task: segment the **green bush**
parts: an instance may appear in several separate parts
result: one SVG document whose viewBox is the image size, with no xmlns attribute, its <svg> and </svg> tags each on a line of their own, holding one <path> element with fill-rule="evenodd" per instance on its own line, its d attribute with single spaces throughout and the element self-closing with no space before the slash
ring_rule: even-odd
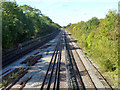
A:
<svg viewBox="0 0 120 90">
<path fill-rule="evenodd" d="M 60 27 L 59 25 L 55 23 L 48 17 L 43 15 L 39 9 L 33 8 L 32 7 L 27 5 L 19 6 L 15 3 L 17 2 L 2 2 L 2 10 L 3 8 L 2 15 L 2 46 L 3 50 L 6 49 L 8 49 L 16 47 L 18 43 L 19 43 L 30 40 L 31 39 L 39 37 L 52 32 L 56 30 Z"/>
<path fill-rule="evenodd" d="M 95 17 L 94 17 L 88 21 L 87 22 L 83 22 L 83 21 L 76 24 L 72 24 L 68 27 L 65 29 L 68 31 L 72 34 L 74 38 L 78 39 L 78 42 L 80 46 L 81 47 L 85 50 L 92 59 L 98 65 L 100 70 L 104 73 L 107 74 L 111 73 L 111 77 L 112 79 L 116 77 L 117 74 L 118 76 L 117 70 L 118 72 L 118 38 L 120 35 L 118 32 L 118 31 L 120 28 L 118 27 L 120 24 L 120 19 L 118 22 L 118 18 L 119 19 L 117 14 L 116 11 L 109 11 L 105 18 L 103 19 L 98 19 Z"/>
</svg>

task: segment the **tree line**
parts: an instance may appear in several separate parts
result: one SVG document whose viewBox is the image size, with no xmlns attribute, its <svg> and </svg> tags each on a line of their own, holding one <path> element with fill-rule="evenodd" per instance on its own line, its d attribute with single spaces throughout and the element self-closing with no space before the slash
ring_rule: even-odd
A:
<svg viewBox="0 0 120 90">
<path fill-rule="evenodd" d="M 73 36 L 73 37 L 77 39 L 79 44 L 87 53 L 90 58 L 98 65 L 101 72 L 102 72 L 107 78 L 108 76 L 111 81 L 113 85 L 114 83 L 117 88 L 118 80 L 118 60 L 119 62 L 118 55 L 118 39 L 119 35 L 118 31 L 120 28 L 120 27 L 118 27 L 120 24 L 119 20 L 120 18 L 116 12 L 117 11 L 109 11 L 105 18 L 103 19 L 99 19 L 95 17 L 94 17 L 86 22 L 82 21 L 76 24 L 69 24 L 69 25 L 65 27 Z"/>
<path fill-rule="evenodd" d="M 27 5 L 20 6 L 15 2 L 2 2 L 2 46 L 3 50 L 8 49 L 10 49 L 16 47 L 18 44 L 19 43 L 35 38 L 39 37 L 52 32 L 56 30 L 60 27 L 57 23 L 55 23 L 48 17 L 43 15 L 40 10 Z"/>
</svg>

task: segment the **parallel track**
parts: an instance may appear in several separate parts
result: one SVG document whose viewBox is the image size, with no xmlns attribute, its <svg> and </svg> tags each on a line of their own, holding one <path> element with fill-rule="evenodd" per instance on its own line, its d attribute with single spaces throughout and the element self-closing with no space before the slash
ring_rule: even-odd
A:
<svg viewBox="0 0 120 90">
<path fill-rule="evenodd" d="M 69 75 L 68 78 L 69 79 L 68 82 L 68 88 L 77 89 L 75 88 L 79 89 L 79 85 L 77 81 L 77 75 L 76 77 L 77 72 L 76 74 L 76 68 L 75 70 L 74 65 L 72 61 L 73 57 L 72 57 L 69 49 L 69 45 L 65 34 L 64 32 L 64 40 L 66 41 L 64 41 L 66 49 L 65 53 L 66 51 L 65 55 L 66 53 L 65 57 L 66 55 L 66 61 L 65 59 L 67 66 L 66 64 L 67 71 L 67 75 Z M 84 84 L 82 83 L 81 84 L 83 84 L 80 86 L 83 86 L 84 89 Z M 81 78 L 80 81 L 80 82 L 83 82 Z"/>
<path fill-rule="evenodd" d="M 83 81 L 79 70 L 77 66 L 74 58 L 74 54 L 73 54 L 69 44 L 68 43 L 68 47 L 70 48 L 68 48 L 70 55 L 71 53 L 72 60 L 76 73 L 79 83 L 81 88 L 85 90 L 86 88 Z M 89 78 L 89 82 L 90 81 L 93 88 L 96 89 L 96 87 L 89 74 L 85 67 L 78 54 L 76 50 L 74 51 L 76 52 L 79 59 L 81 63 L 83 68 L 84 68 L 84 71 L 86 71 L 87 77 Z M 67 38 L 68 42 L 69 43 L 69 38 Z M 73 44 L 72 45 L 73 47 Z"/>
<path fill-rule="evenodd" d="M 88 81 L 90 85 L 89 86 L 96 90 L 97 88 L 95 84 L 94 80 L 92 80 L 91 76 L 85 66 L 79 55 L 79 54 L 76 49 L 71 48 L 76 46 L 70 41 L 73 40 L 65 31 L 61 31 L 61 33 L 59 35 L 56 46 L 55 47 L 52 57 L 48 66 L 48 68 L 45 75 L 41 86 L 41 90 L 43 90 L 45 88 L 48 90 L 51 88 L 53 88 L 53 90 L 58 89 L 59 89 L 60 83 L 60 73 L 61 61 L 62 57 L 61 56 L 63 47 L 64 45 L 65 57 L 66 72 L 66 76 L 68 87 L 68 88 L 73 89 L 81 89 L 85 90 L 87 89 L 86 85 L 85 80 L 84 81 L 82 75 L 80 71 L 80 67 L 81 67 L 84 72 L 85 70 L 85 76 L 88 80 L 86 81 Z M 107 81 L 103 76 L 92 63 L 89 59 L 88 60 L 99 76 L 100 77 L 103 79 L 106 84 L 107 89 L 109 89 L 113 90 L 112 88 Z M 75 63 L 77 62 L 78 59 L 79 63 L 80 64 Z M 80 65 L 80 66 L 79 68 L 78 65 Z M 76 59 L 77 57 L 77 60 Z"/>
<path fill-rule="evenodd" d="M 31 46 L 30 48 L 26 48 L 27 46 L 21 49 L 17 48 L 15 48 L 17 49 L 13 51 L 6 54 L 7 55 L 2 56 L 2 66 L 3 68 L 7 66 L 12 63 L 18 59 L 22 57 L 26 54 L 27 54 L 32 51 L 38 48 L 48 42 L 56 36 L 59 32 L 58 30 L 56 33 L 53 33 L 55 34 L 49 37 L 50 38 L 46 37 L 44 41 L 41 42 L 36 45 Z"/>
<path fill-rule="evenodd" d="M 61 37 L 62 33 L 59 38 L 55 49 L 50 62 L 45 76 L 42 84 L 41 89 L 42 90 L 45 88 L 47 88 L 47 90 L 49 90 L 51 87 L 52 80 L 54 79 L 54 84 L 52 88 L 55 89 L 59 89 L 59 79 L 60 69 L 61 55 L 62 44 Z M 53 76 L 54 74 L 54 78 Z"/>
<path fill-rule="evenodd" d="M 82 65 L 82 66 L 86 72 L 87 73 L 87 77 L 88 77 L 90 82 L 91 82 L 92 87 L 95 89 L 97 89 L 90 75 L 87 70 L 80 57 L 77 51 L 75 50 L 77 49 L 74 50 L 77 55 L 77 56 L 79 59 Z M 93 64 L 89 59 L 88 60 L 96 71 L 98 75 L 102 78 L 102 81 L 103 79 L 106 84 L 107 86 L 107 90 L 109 87 L 110 90 L 114 90 L 113 89 L 104 77 Z M 74 64 L 76 68 L 77 68 L 76 64 Z M 72 46 L 74 46 L 73 43 Z M 78 44 L 77 47 L 79 47 Z M 74 59 L 73 61 L 75 62 Z M 70 39 L 70 38 L 69 37 L 69 39 Z M 77 70 L 77 72 L 78 72 L 78 71 Z"/>
</svg>

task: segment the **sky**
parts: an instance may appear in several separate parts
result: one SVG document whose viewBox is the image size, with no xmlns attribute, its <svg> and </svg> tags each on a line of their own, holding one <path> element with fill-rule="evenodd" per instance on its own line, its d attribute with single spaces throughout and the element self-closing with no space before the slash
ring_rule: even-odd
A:
<svg viewBox="0 0 120 90">
<path fill-rule="evenodd" d="M 93 17 L 96 17 L 100 19 L 106 17 L 104 16 L 108 13 L 109 9 L 112 10 L 117 10 L 118 8 L 118 1 L 120 1 L 120 0 L 16 0 L 17 4 L 20 5 L 25 5 L 23 4 L 29 5 L 35 8 L 40 9 L 43 15 L 47 16 L 52 19 L 53 22 L 57 23 L 62 26 L 65 26 L 69 24 L 70 23 L 77 23 L 81 21 L 87 21 Z"/>
</svg>

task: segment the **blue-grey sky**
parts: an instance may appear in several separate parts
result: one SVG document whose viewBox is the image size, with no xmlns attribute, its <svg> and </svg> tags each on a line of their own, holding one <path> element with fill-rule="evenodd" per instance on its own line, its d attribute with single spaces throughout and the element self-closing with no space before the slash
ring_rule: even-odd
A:
<svg viewBox="0 0 120 90">
<path fill-rule="evenodd" d="M 50 17 L 54 22 L 60 24 L 62 26 L 68 25 L 70 23 L 76 23 L 82 21 L 86 21 L 92 18 L 92 17 L 96 17 L 100 19 L 100 18 L 104 18 L 107 13 L 108 13 L 109 9 L 113 10 L 117 10 L 118 8 L 118 1 L 120 0 L 16 0 L 18 5 L 25 5 L 23 4 L 29 5 L 33 7 L 41 10 L 42 14 L 43 14 Z"/>
</svg>

